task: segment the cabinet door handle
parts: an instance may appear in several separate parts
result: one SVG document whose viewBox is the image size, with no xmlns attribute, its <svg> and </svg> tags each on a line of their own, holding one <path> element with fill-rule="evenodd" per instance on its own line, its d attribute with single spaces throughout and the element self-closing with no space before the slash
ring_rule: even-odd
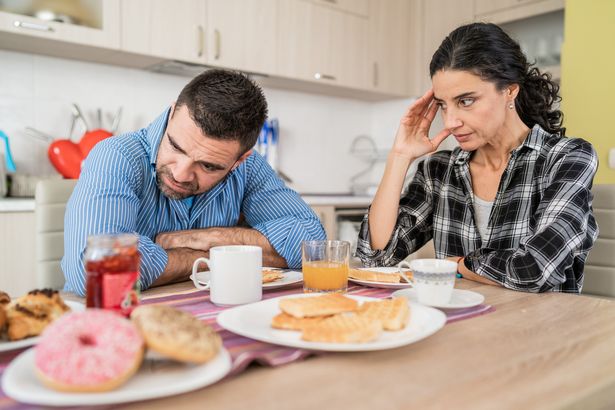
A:
<svg viewBox="0 0 615 410">
<path fill-rule="evenodd" d="M 376 88 L 378 86 L 379 76 L 378 67 L 378 63 L 376 62 L 374 62 L 373 67 L 373 84 Z"/>
<path fill-rule="evenodd" d="M 215 28 L 214 32 L 215 50 L 214 57 L 217 61 L 220 57 L 221 53 L 221 35 L 219 30 Z"/>
<path fill-rule="evenodd" d="M 337 0 L 321 0 L 328 3 L 336 4 L 337 2 Z"/>
<path fill-rule="evenodd" d="M 329 80 L 336 80 L 336 77 L 331 75 L 325 74 L 318 72 L 314 74 L 314 78 L 318 80 L 324 79 Z"/>
<path fill-rule="evenodd" d="M 15 27 L 29 29 L 38 31 L 42 31 L 53 32 L 54 30 L 53 28 L 47 25 L 20 21 L 17 20 L 13 22 Z"/>
<path fill-rule="evenodd" d="M 203 26 L 199 24 L 198 26 L 197 24 L 197 42 L 198 46 L 197 53 L 198 57 L 202 57 L 204 52 L 204 31 Z"/>
</svg>

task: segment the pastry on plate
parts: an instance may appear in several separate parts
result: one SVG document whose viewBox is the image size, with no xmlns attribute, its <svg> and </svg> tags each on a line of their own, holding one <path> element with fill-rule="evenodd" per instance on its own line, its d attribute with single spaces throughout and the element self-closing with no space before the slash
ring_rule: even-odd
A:
<svg viewBox="0 0 615 410">
<path fill-rule="evenodd" d="M 217 355 L 221 348 L 223 342 L 217 332 L 210 326 L 189 313 L 166 305 L 141 305 L 132 312 L 131 318 L 141 333 L 148 348 L 161 355 L 178 361 L 198 364 L 207 362 Z"/>
<path fill-rule="evenodd" d="M 8 329 L 7 330 L 8 338 L 13 341 L 40 335 L 45 328 L 52 322 L 70 310 L 59 295 L 58 291 L 49 289 L 43 289 L 41 290 L 34 290 L 25 295 L 10 302 L 6 308 L 6 312 Z"/>
</svg>

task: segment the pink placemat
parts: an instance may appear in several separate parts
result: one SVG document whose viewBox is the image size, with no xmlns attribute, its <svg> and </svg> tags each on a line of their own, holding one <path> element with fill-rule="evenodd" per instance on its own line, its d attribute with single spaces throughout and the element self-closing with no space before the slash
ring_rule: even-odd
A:
<svg viewBox="0 0 615 410">
<path fill-rule="evenodd" d="M 323 353 L 320 352 L 276 345 L 258 341 L 241 336 L 221 328 L 216 321 L 217 315 L 228 307 L 219 307 L 210 302 L 208 292 L 197 291 L 187 294 L 157 297 L 147 299 L 141 303 L 147 304 L 152 303 L 167 304 L 188 311 L 217 330 L 222 337 L 224 346 L 229 352 L 232 358 L 233 364 L 230 376 L 240 373 L 250 364 L 254 362 L 264 365 L 276 366 L 292 362 L 313 355 Z M 487 313 L 496 310 L 490 305 L 480 305 L 470 308 L 444 311 L 447 317 L 447 323 L 458 321 Z M 394 290 L 390 289 L 375 288 L 353 285 L 348 288 L 348 294 L 379 298 L 388 298 Z M 268 291 L 263 294 L 264 299 L 301 293 L 301 287 L 294 287 Z"/>
<path fill-rule="evenodd" d="M 195 290 L 194 292 L 148 298 L 142 301 L 142 304 L 167 304 L 189 312 L 215 328 L 222 337 L 224 346 L 229 352 L 232 358 L 232 369 L 228 377 L 238 374 L 252 363 L 270 366 L 277 366 L 300 360 L 312 355 L 322 354 L 322 352 L 312 351 L 270 344 L 243 337 L 223 329 L 216 322 L 217 315 L 228 307 L 219 307 L 210 302 L 209 293 Z M 495 310 L 494 306 L 482 304 L 471 308 L 444 311 L 447 317 L 447 324 L 453 322 L 466 319 L 488 313 Z M 371 288 L 358 285 L 353 285 L 348 288 L 348 294 L 379 298 L 388 298 L 394 290 L 377 288 Z M 19 403 L 6 396 L 0 389 L 0 410 L 32 408 L 32 406 Z M 291 287 L 264 292 L 263 298 L 268 299 L 281 296 L 297 294 L 302 292 L 301 287 Z M 2 376 L 10 361 L 25 349 L 0 353 L 0 376 Z"/>
</svg>

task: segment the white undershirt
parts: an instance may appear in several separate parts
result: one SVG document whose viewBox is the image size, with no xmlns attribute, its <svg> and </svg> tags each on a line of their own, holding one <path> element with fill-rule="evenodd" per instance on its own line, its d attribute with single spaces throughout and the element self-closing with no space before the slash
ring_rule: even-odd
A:
<svg viewBox="0 0 615 410">
<path fill-rule="evenodd" d="M 485 201 L 474 194 L 474 203 L 475 219 L 476 225 L 482 240 L 485 241 L 486 237 L 487 227 L 490 214 L 492 208 L 494 203 L 493 201 Z"/>
</svg>

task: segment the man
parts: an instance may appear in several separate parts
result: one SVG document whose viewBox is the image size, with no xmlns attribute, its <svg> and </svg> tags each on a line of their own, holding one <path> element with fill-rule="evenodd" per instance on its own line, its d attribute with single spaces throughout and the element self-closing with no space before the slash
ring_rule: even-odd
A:
<svg viewBox="0 0 615 410">
<path fill-rule="evenodd" d="M 260 155 L 252 150 L 267 115 L 267 104 L 261 89 L 242 74 L 223 70 L 209 70 L 196 77 L 183 89 L 175 103 L 146 128 L 104 140 L 95 146 L 84 163 L 79 181 L 68 203 L 65 218 L 65 254 L 61 264 L 66 280 L 65 290 L 84 296 L 86 275 L 83 260 L 88 235 L 105 233 L 138 233 L 142 258 L 140 275 L 141 289 L 187 279 L 195 258 L 207 255 L 212 246 L 238 244 L 257 245 L 263 248 L 263 265 L 268 266 L 299 268 L 301 264 L 300 245 L 303 240 L 325 239 L 324 231 L 317 217 L 296 192 L 286 187 Z M 248 224 L 251 228 L 237 227 L 240 222 Z"/>
</svg>

